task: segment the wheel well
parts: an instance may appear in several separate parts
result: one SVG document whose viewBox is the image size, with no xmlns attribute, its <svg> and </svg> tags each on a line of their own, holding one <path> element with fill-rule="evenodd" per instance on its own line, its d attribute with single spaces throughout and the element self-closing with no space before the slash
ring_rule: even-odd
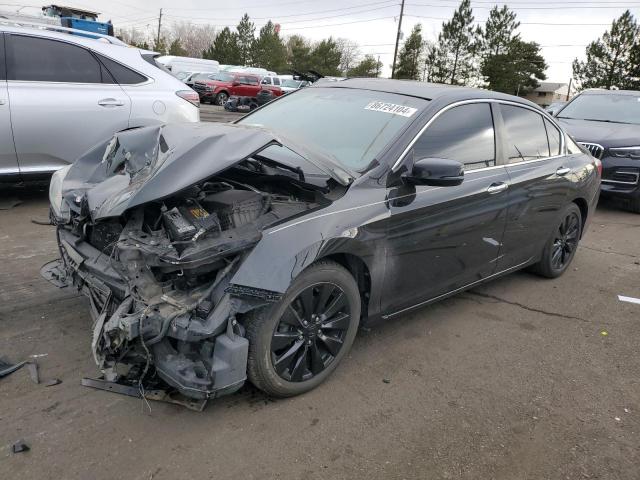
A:
<svg viewBox="0 0 640 480">
<path fill-rule="evenodd" d="M 572 201 L 579 207 L 581 213 L 582 221 L 582 235 L 584 235 L 584 229 L 586 222 L 588 214 L 588 208 L 589 210 L 588 204 L 586 200 L 582 198 L 577 198 Z"/>
<path fill-rule="evenodd" d="M 371 277 L 368 267 L 362 259 L 354 255 L 346 253 L 336 253 L 322 258 L 325 260 L 332 260 L 339 264 L 349 271 L 356 281 L 360 294 L 362 305 L 362 317 L 366 318 L 368 314 L 368 305 L 371 289 Z"/>
</svg>

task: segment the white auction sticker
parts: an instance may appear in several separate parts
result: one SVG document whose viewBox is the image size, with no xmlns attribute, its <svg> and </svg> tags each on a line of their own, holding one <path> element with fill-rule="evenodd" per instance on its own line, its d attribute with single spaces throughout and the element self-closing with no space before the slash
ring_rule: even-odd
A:
<svg viewBox="0 0 640 480">
<path fill-rule="evenodd" d="M 400 105 L 378 101 L 374 101 L 365 106 L 366 111 L 367 110 L 377 111 L 399 115 L 406 117 L 411 117 L 417 110 L 416 108 Z"/>
</svg>

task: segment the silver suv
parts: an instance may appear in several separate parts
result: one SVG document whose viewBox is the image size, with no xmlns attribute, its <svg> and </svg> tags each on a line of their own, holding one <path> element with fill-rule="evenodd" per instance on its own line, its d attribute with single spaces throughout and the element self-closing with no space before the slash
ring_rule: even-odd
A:
<svg viewBox="0 0 640 480">
<path fill-rule="evenodd" d="M 125 129 L 169 122 L 199 122 L 199 96 L 156 63 L 154 53 L 131 47 L 112 37 L 88 38 L 87 33 L 48 25 L 13 26 L 0 24 L 0 181 L 27 180 L 44 176 L 71 163 L 94 145 Z"/>
</svg>

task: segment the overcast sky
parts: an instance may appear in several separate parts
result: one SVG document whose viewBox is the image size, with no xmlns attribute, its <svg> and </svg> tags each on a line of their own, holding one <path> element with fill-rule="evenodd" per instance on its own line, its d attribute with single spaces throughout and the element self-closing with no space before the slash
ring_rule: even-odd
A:
<svg viewBox="0 0 640 480">
<path fill-rule="evenodd" d="M 111 19 L 116 28 L 134 27 L 154 35 L 157 28 L 159 10 L 163 7 L 163 24 L 169 26 L 174 22 L 210 23 L 221 28 L 226 25 L 235 26 L 243 13 L 247 12 L 259 28 L 269 19 L 281 25 L 281 35 L 301 34 L 313 40 L 318 40 L 329 36 L 350 38 L 360 44 L 362 53 L 378 55 L 384 64 L 383 75 L 389 77 L 401 0 L 232 0 L 227 2 L 198 0 L 120 0 L 98 1 L 91 0 L 71 1 L 64 0 L 62 4 L 101 12 L 100 21 Z M 513 0 L 505 3 L 516 12 L 521 23 L 520 30 L 523 40 L 539 42 L 543 47 L 543 54 L 549 65 L 547 75 L 549 81 L 568 82 L 571 75 L 571 61 L 576 57 L 583 58 L 586 45 L 604 32 L 614 18 L 619 16 L 628 8 L 637 17 L 640 13 L 640 0 L 536 0 Z M 402 29 L 406 37 L 415 23 L 422 23 L 426 39 L 436 39 L 443 21 L 450 18 L 459 2 L 455 0 L 406 0 Z M 21 13 L 37 13 L 39 9 L 32 6 L 40 4 L 31 0 L 1 0 L 0 11 L 13 11 L 26 4 Z M 482 26 L 494 2 L 487 0 L 471 1 L 475 18 Z"/>
</svg>

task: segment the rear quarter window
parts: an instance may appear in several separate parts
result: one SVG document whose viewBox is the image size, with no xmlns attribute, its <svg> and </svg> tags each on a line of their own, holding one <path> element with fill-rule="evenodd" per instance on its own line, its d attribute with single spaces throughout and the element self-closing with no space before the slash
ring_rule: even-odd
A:
<svg viewBox="0 0 640 480">
<path fill-rule="evenodd" d="M 129 68 L 124 66 L 117 62 L 100 54 L 96 54 L 100 61 L 106 68 L 117 84 L 137 84 L 144 83 L 148 78 L 140 74 Z"/>
</svg>

